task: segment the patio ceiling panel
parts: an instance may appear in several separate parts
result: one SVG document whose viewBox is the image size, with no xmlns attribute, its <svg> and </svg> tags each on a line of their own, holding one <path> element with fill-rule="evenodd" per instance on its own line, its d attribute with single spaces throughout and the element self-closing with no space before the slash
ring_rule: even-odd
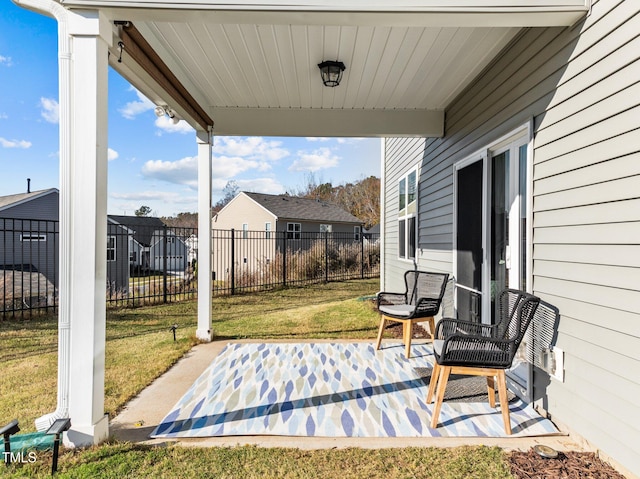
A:
<svg viewBox="0 0 640 479">
<path fill-rule="evenodd" d="M 66 0 L 64 4 L 85 7 L 98 6 L 110 19 L 131 21 L 195 99 L 215 121 L 215 132 L 222 135 L 349 136 L 441 136 L 444 132 L 444 110 L 525 26 L 569 25 L 586 13 L 590 0 L 521 0 L 517 5 L 505 0 L 469 1 L 410 0 L 362 2 L 358 0 L 272 1 L 267 3 L 257 0 L 239 2 L 191 1 Z M 347 65 L 342 82 L 336 89 L 322 86 L 317 66 L 322 60 L 339 60 Z M 150 99 L 157 102 L 163 92 L 153 92 Z M 112 62 L 116 69 L 126 67 Z M 136 86 L 135 78 L 127 77 Z"/>
</svg>

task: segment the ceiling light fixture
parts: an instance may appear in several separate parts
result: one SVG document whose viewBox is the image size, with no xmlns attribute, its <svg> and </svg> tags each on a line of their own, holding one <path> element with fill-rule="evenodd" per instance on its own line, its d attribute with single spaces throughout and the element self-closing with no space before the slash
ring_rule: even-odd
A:
<svg viewBox="0 0 640 479">
<path fill-rule="evenodd" d="M 324 61 L 318 65 L 321 73 L 322 80 L 324 85 L 328 87 L 334 87 L 338 86 L 342 78 L 343 73 L 346 67 L 343 62 L 335 61 Z"/>
</svg>

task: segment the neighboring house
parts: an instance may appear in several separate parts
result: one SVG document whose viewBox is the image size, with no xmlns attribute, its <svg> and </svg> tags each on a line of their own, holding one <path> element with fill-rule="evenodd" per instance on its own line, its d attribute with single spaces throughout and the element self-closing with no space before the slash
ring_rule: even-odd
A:
<svg viewBox="0 0 640 479">
<path fill-rule="evenodd" d="M 57 285 L 58 269 L 58 244 L 57 240 L 58 228 L 58 202 L 59 194 L 57 188 L 42 190 L 0 197 L 0 269 L 7 271 L 11 270 L 38 273 L 44 275 L 51 284 Z"/>
<path fill-rule="evenodd" d="M 319 233 L 326 233 L 335 241 L 347 242 L 360 241 L 363 222 L 337 205 L 312 199 L 295 197 L 287 195 L 272 195 L 260 193 L 241 192 L 213 217 L 213 230 L 235 230 L 234 235 L 235 240 L 260 240 L 262 247 L 253 249 L 247 244 L 239 242 L 236 249 L 235 260 L 236 267 L 242 265 L 248 268 L 255 268 L 271 261 L 277 252 L 282 252 L 286 243 L 288 249 L 304 249 L 312 247 L 314 241 L 322 237 Z M 228 274 L 231 263 L 226 240 L 214 241 L 214 257 L 218 273 Z"/>
<path fill-rule="evenodd" d="M 109 220 L 128 229 L 130 233 L 129 238 L 128 252 L 129 264 L 132 270 L 137 274 L 157 271 L 182 272 L 187 268 L 188 250 L 186 243 L 163 223 L 161 219 L 156 217 L 148 217 L 109 215 Z M 165 240 L 167 255 L 165 263 Z"/>
<path fill-rule="evenodd" d="M 399 287 L 405 270 L 415 268 L 452 273 L 457 281 L 453 296 L 458 316 L 476 321 L 491 322 L 494 294 L 506 286 L 528 290 L 560 309 L 556 346 L 557 378 L 539 369 L 511 376 L 553 419 L 584 438 L 619 463 L 639 475 L 640 404 L 637 399 L 640 388 L 640 132 L 640 3 L 597 1 L 586 18 L 571 28 L 525 28 L 445 110 L 445 135 L 441 138 L 387 138 L 384 143 L 383 194 L 383 289 Z"/>
<path fill-rule="evenodd" d="M 59 245 L 58 241 L 59 225 L 58 221 L 59 207 L 59 191 L 54 188 L 0 197 L 0 270 L 9 271 L 21 271 L 44 276 L 46 280 L 46 290 L 48 295 L 57 287 L 59 268 Z M 107 244 L 107 284 L 110 290 L 127 290 L 129 277 L 126 254 L 123 258 L 115 252 L 126 246 L 126 240 L 120 245 L 113 242 L 124 235 L 120 227 L 109 222 Z M 42 289 L 43 278 L 29 278 L 29 284 L 34 284 L 36 289 Z M 28 280 L 22 276 L 14 274 L 14 282 L 23 282 Z M 13 286 L 4 281 L 5 291 L 18 291 Z M 20 284 L 21 294 L 27 294 L 27 288 Z"/>
</svg>

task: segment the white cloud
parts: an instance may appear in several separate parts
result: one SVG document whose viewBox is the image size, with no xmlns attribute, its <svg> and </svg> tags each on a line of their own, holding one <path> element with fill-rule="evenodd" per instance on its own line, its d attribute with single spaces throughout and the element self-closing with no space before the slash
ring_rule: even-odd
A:
<svg viewBox="0 0 640 479">
<path fill-rule="evenodd" d="M 5 113 L 0 113 L 0 119 L 8 119 L 8 115 Z"/>
<path fill-rule="evenodd" d="M 291 154 L 287 149 L 281 148 L 282 142 L 275 140 L 266 140 L 261 137 L 221 137 L 215 139 L 215 143 L 213 147 L 213 153 L 215 154 L 245 157 L 260 161 L 277 161 Z"/>
<path fill-rule="evenodd" d="M 298 151 L 298 159 L 295 160 L 289 168 L 289 171 L 306 171 L 313 172 L 337 166 L 339 161 L 339 157 L 333 154 L 329 148 L 321 148 L 311 152 Z"/>
<path fill-rule="evenodd" d="M 116 151 L 110 148 L 108 148 L 108 161 L 112 161 L 118 158 L 119 157 L 119 153 Z"/>
<path fill-rule="evenodd" d="M 161 130 L 170 133 L 179 133 L 184 134 L 189 133 L 193 133 L 194 129 L 185 121 L 181 120 L 176 124 L 173 123 L 172 119 L 165 115 L 164 116 L 156 118 L 155 122 L 155 126 Z"/>
<path fill-rule="evenodd" d="M 41 97 L 40 100 L 41 111 L 41 115 L 47 122 L 57 124 L 59 121 L 59 106 L 58 102 L 54 99 Z"/>
<path fill-rule="evenodd" d="M 365 138 L 337 138 L 337 142 L 340 144 L 347 144 L 360 142 L 365 140 Z"/>
<path fill-rule="evenodd" d="M 8 67 L 12 66 L 12 61 L 11 57 L 7 57 L 0 55 L 0 65 L 4 65 Z"/>
<path fill-rule="evenodd" d="M 255 178 L 257 179 L 241 180 L 237 180 L 240 191 L 248 191 L 260 193 L 275 194 L 281 194 L 285 192 L 284 186 L 274 178 Z"/>
<path fill-rule="evenodd" d="M 132 193 L 113 193 L 109 195 L 115 199 L 131 201 L 161 201 L 175 203 L 190 203 L 197 200 L 197 196 L 187 196 L 174 192 L 159 191 L 153 190 L 155 191 L 144 191 Z"/>
<path fill-rule="evenodd" d="M 330 139 L 332 138 L 324 137 L 306 137 L 305 139 L 310 142 L 324 142 L 332 140 Z"/>
<path fill-rule="evenodd" d="M 197 157 L 186 157 L 176 161 L 151 160 L 144 163 L 141 171 L 143 176 L 147 178 L 152 178 L 157 179 L 171 183 L 182 184 L 197 188 Z"/>
<path fill-rule="evenodd" d="M 239 157 L 233 157 L 220 156 L 213 158 L 212 167 L 213 177 L 218 177 L 228 179 L 232 178 L 237 175 L 246 171 L 255 170 L 264 171 L 268 169 L 268 166 L 259 162 L 252 160 Z"/>
<path fill-rule="evenodd" d="M 137 101 L 128 102 L 124 107 L 118 110 L 124 118 L 129 119 L 134 119 L 138 115 L 147 111 L 155 109 L 155 105 L 139 91 L 137 89 L 133 89 L 138 97 Z"/>
<path fill-rule="evenodd" d="M 31 147 L 32 143 L 28 141 L 24 140 L 8 140 L 4 138 L 0 137 L 0 145 L 5 148 L 12 148 L 27 149 Z"/>
</svg>

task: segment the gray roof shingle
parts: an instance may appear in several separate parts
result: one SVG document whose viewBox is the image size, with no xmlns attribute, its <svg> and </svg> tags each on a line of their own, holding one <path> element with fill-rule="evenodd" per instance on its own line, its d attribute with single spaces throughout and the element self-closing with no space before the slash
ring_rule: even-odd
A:
<svg viewBox="0 0 640 479">
<path fill-rule="evenodd" d="M 272 213 L 279 219 L 285 219 L 305 221 L 362 224 L 363 222 L 340 207 L 334 204 L 312 199 L 295 197 L 286 195 L 272 195 L 260 193 L 242 192 L 259 204 Z"/>
</svg>

